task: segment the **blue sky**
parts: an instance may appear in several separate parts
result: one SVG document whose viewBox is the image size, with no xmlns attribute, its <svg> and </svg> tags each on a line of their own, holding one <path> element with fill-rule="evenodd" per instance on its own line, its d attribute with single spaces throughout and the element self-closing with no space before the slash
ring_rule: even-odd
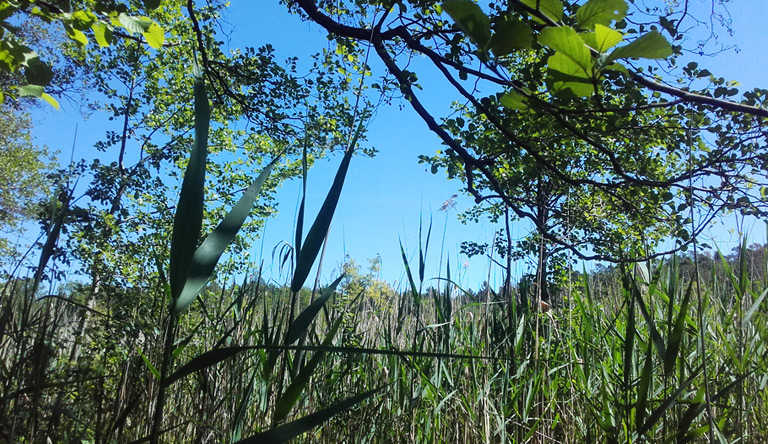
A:
<svg viewBox="0 0 768 444">
<path fill-rule="evenodd" d="M 324 268 L 324 281 L 330 280 L 346 254 L 365 267 L 367 259 L 380 255 L 383 263 L 381 278 L 390 283 L 401 283 L 405 278 L 398 242 L 400 238 L 411 256 L 417 251 L 420 214 L 426 226 L 431 216 L 433 222 L 432 237 L 427 264 L 427 277 L 437 277 L 444 229 L 446 234 L 444 246 L 442 271 L 449 257 L 453 274 L 464 287 L 477 288 L 482 281 L 489 279 L 495 287 L 503 280 L 497 267 L 489 267 L 488 258 L 477 257 L 470 260 L 458 254 L 460 241 L 491 242 L 495 227 L 487 223 L 462 225 L 455 216 L 471 206 L 473 200 L 459 192 L 455 208 L 444 212 L 437 211 L 443 203 L 459 190 L 460 182 L 446 180 L 442 172 L 434 175 L 416 161 L 419 154 L 431 154 L 443 147 L 406 102 L 396 102 L 391 106 L 380 107 L 368 125 L 368 142 L 380 151 L 375 158 L 354 157 L 331 230 Z M 279 60 L 295 55 L 303 58 L 329 45 L 324 31 L 287 13 L 277 0 L 260 0 L 258 10 L 251 1 L 234 0 L 228 20 L 234 27 L 232 46 L 259 46 L 269 43 L 275 47 Z M 764 27 L 766 12 L 755 13 L 756 2 L 735 2 L 728 5 L 732 15 L 734 36 L 725 38 L 724 42 L 738 45 L 739 51 L 732 50 L 700 62 L 718 76 L 739 80 L 745 89 L 768 84 L 764 79 L 768 66 L 765 51 L 768 47 Z M 107 121 L 97 114 L 85 121 L 64 101 L 60 112 L 40 108 L 35 114 L 37 142 L 61 149 L 61 157 L 68 159 L 76 124 L 79 133 L 75 158 L 99 155 L 91 145 L 103 135 Z M 299 180 L 286 183 L 278 192 L 279 214 L 268 221 L 263 238 L 253 245 L 252 257 L 259 258 L 262 253 L 267 275 L 282 283 L 286 276 L 280 277 L 271 256 L 272 248 L 282 240 L 291 241 L 299 192 Z M 332 157 L 318 162 L 310 172 L 308 192 L 308 217 L 312 219 L 326 193 L 340 159 Z M 421 83 L 425 85 L 420 97 L 441 116 L 447 113 L 451 98 L 444 95 L 442 85 L 431 77 L 421 76 Z M 711 231 L 725 251 L 733 248 L 737 235 L 728 231 L 736 227 L 732 216 Z M 765 239 L 763 225 L 748 220 L 747 227 L 757 242 Z M 521 223 L 512 226 L 513 236 L 520 238 L 528 234 L 529 224 Z M 514 275 L 519 277 L 533 266 L 523 261 L 515 265 Z M 372 55 L 374 77 L 385 72 Z M 415 72 L 422 61 L 416 60 Z"/>
</svg>

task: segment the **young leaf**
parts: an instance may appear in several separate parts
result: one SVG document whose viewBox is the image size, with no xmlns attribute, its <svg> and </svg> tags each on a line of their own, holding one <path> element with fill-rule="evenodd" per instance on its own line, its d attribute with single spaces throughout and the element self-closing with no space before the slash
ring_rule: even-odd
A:
<svg viewBox="0 0 768 444">
<path fill-rule="evenodd" d="M 97 21 L 92 27 L 93 33 L 96 40 L 100 47 L 106 47 L 110 46 L 112 39 L 112 29 L 103 23 Z"/>
<path fill-rule="evenodd" d="M 150 27 L 153 22 L 149 19 L 140 17 L 130 16 L 124 13 L 120 13 L 118 17 L 118 22 L 127 30 L 132 33 L 143 33 L 149 30 Z"/>
<path fill-rule="evenodd" d="M 599 24 L 595 24 L 595 30 L 596 46 L 593 47 L 599 52 L 602 53 L 615 46 L 623 40 L 623 34 L 606 26 Z"/>
<path fill-rule="evenodd" d="M 298 340 L 307 329 L 316 316 L 319 311 L 334 292 L 338 285 L 344 277 L 344 273 L 332 283 L 332 284 L 325 288 L 319 297 L 303 311 L 289 327 L 287 338 L 287 343 L 292 344 Z"/>
<path fill-rule="evenodd" d="M 490 19 L 481 9 L 476 3 L 470 0 L 448 0 L 442 3 L 443 10 L 445 10 L 463 31 L 482 49 L 487 48 L 491 37 L 490 24 Z"/>
<path fill-rule="evenodd" d="M 612 21 L 620 21 L 626 16 L 628 9 L 628 5 L 625 0 L 590 0 L 579 8 L 576 15 L 578 26 L 583 29 L 593 29 L 597 24 L 606 26 L 610 25 Z"/>
<path fill-rule="evenodd" d="M 234 239 L 245 221 L 250 214 L 254 204 L 258 198 L 260 190 L 270 173 L 277 159 L 275 159 L 265 168 L 244 193 L 237 203 L 222 221 L 194 252 L 188 275 L 181 293 L 174 303 L 174 313 L 179 313 L 190 304 L 203 288 L 210 278 L 219 259 L 228 246 Z"/>
</svg>

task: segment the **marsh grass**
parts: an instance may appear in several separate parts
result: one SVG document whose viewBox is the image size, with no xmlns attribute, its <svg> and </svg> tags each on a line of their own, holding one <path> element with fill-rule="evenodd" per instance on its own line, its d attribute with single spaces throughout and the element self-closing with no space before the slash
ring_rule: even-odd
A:
<svg viewBox="0 0 768 444">
<path fill-rule="evenodd" d="M 0 439 L 4 442 L 262 442 L 353 443 L 704 442 L 712 435 L 719 442 L 766 442 L 768 397 L 766 285 L 757 277 L 745 243 L 736 261 L 722 260 L 711 265 L 709 276 L 683 275 L 677 258 L 601 274 L 574 273 L 551 310 L 542 311 L 524 287 L 474 295 L 452 280 L 450 262 L 435 287 L 425 288 L 431 222 L 420 230 L 417 252 L 401 250 L 408 285 L 401 292 L 342 284 L 344 274 L 316 293 L 304 287 L 326 236 L 361 127 L 356 127 L 325 202 L 304 238 L 303 200 L 293 250 L 297 261 L 289 285 L 264 282 L 257 269 L 239 282 L 224 275 L 212 280 L 217 261 L 251 210 L 271 163 L 220 225 L 200 243 L 207 101 L 203 84 L 197 81 L 198 134 L 177 211 L 166 279 L 163 261 L 138 284 L 129 288 L 106 282 L 96 292 L 86 286 L 43 297 L 36 290 L 39 278 L 8 277 L 3 284 L 0 304 Z"/>
</svg>

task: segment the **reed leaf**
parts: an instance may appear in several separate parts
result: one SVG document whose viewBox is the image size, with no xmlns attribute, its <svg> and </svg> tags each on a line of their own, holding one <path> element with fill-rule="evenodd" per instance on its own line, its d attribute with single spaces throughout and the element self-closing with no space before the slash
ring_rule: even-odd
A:
<svg viewBox="0 0 768 444">
<path fill-rule="evenodd" d="M 286 442 L 291 439 L 295 438 L 313 429 L 334 416 L 350 409 L 383 389 L 383 386 L 346 399 L 318 412 L 257 434 L 237 442 L 236 444 L 277 444 Z"/>
<path fill-rule="evenodd" d="M 315 370 L 325 355 L 323 351 L 317 351 L 294 379 L 277 402 L 275 408 L 273 415 L 273 423 L 277 423 L 283 421 L 287 416 L 296 403 L 309 382 L 311 376 L 314 374 Z M 343 316 L 340 316 L 334 324 L 321 345 L 326 347 L 330 345 L 339 329 L 343 321 Z"/>
<path fill-rule="evenodd" d="M 301 289 L 305 282 L 318 255 L 336 209 L 356 143 L 362 130 L 362 121 L 360 126 L 343 158 L 332 185 L 314 222 L 310 229 L 297 257 L 295 270 L 291 285 L 291 291 L 295 293 Z"/>
<path fill-rule="evenodd" d="M 223 253 L 236 236 L 245 221 L 250 214 L 257 199 L 261 189 L 277 160 L 276 158 L 263 170 L 221 222 L 194 252 L 188 275 L 181 293 L 175 300 L 173 310 L 174 314 L 178 314 L 187 307 L 202 290 L 212 275 L 218 261 Z"/>
<path fill-rule="evenodd" d="M 306 332 L 309 326 L 326 302 L 333 294 L 341 281 L 345 275 L 343 274 L 327 287 L 323 291 L 319 297 L 313 302 L 293 321 L 289 327 L 287 337 L 287 344 L 293 344 Z"/>
<path fill-rule="evenodd" d="M 204 204 L 204 188 L 207 152 L 207 144 L 210 112 L 205 85 L 203 78 L 196 76 L 194 82 L 195 110 L 195 134 L 194 143 L 189 162 L 184 175 L 174 221 L 171 247 L 169 273 L 169 282 L 174 302 L 180 296 L 185 285 L 202 227 Z"/>
<path fill-rule="evenodd" d="M 691 280 L 682 301 L 678 315 L 673 328 L 670 334 L 666 351 L 664 358 L 664 371 L 665 375 L 670 375 L 674 367 L 680 348 L 683 338 L 687 315 L 690 303 L 694 280 Z"/>
</svg>

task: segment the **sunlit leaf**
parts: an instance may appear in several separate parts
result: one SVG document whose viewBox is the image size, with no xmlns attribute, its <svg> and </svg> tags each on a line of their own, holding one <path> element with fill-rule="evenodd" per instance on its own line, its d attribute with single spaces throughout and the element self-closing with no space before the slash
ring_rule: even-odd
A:
<svg viewBox="0 0 768 444">
<path fill-rule="evenodd" d="M 161 48 L 165 40 L 165 35 L 163 29 L 156 23 L 152 22 L 146 31 L 142 33 L 147 42 L 150 47 L 157 49 Z"/>
<path fill-rule="evenodd" d="M 542 30 L 539 36 L 539 43 L 555 50 L 562 55 L 570 59 L 580 67 L 586 77 L 591 75 L 592 64 L 590 51 L 578 33 L 571 27 L 564 26 L 562 27 L 550 27 Z M 552 66 L 548 66 L 552 69 Z"/>
<path fill-rule="evenodd" d="M 93 33 L 96 40 L 100 47 L 107 47 L 111 45 L 112 39 L 112 29 L 103 23 L 97 21 L 92 27 Z"/>
<path fill-rule="evenodd" d="M 635 58 L 662 59 L 672 55 L 673 52 L 670 44 L 659 32 L 654 30 L 640 37 L 629 44 L 618 48 L 613 51 L 610 56 L 610 60 L 614 60 L 622 58 Z"/>
<path fill-rule="evenodd" d="M 608 26 L 613 21 L 620 21 L 626 16 L 628 9 L 628 5 L 625 0 L 590 0 L 579 8 L 576 15 L 578 26 L 584 29 L 594 29 L 597 24 Z"/>
<path fill-rule="evenodd" d="M 600 52 L 604 52 L 620 43 L 623 39 L 623 34 L 606 26 L 596 23 L 595 28 L 596 46 L 593 48 Z"/>
</svg>

